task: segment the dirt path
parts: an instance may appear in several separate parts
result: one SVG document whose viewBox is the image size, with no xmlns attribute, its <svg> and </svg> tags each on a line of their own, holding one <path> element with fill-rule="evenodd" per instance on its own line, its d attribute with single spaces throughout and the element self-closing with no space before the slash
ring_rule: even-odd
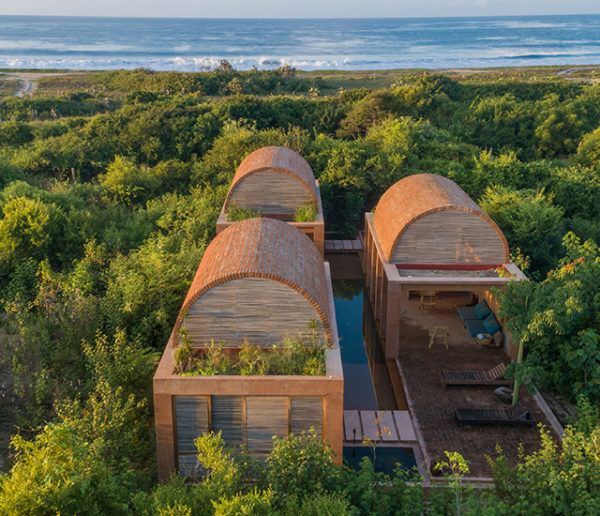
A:
<svg viewBox="0 0 600 516">
<path fill-rule="evenodd" d="M 42 78 L 51 77 L 56 77 L 74 75 L 81 75 L 88 72 L 14 72 L 12 73 L 7 73 L 3 74 L 3 78 L 11 78 L 20 81 L 20 86 L 18 90 L 14 92 L 14 95 L 18 97 L 23 97 L 32 93 L 37 89 L 37 81 Z"/>
<path fill-rule="evenodd" d="M 571 74 L 578 72 L 582 72 L 598 70 L 600 68 L 596 66 L 592 67 L 579 67 L 563 69 L 555 73 L 555 76 L 559 77 L 575 82 L 582 82 L 588 84 L 594 84 L 600 81 L 600 79 L 596 78 L 576 77 L 571 77 Z"/>
</svg>

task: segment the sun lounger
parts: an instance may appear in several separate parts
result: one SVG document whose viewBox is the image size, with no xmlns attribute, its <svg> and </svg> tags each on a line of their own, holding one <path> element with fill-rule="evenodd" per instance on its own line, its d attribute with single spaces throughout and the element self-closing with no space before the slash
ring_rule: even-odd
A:
<svg viewBox="0 0 600 516">
<path fill-rule="evenodd" d="M 487 409 L 455 408 L 455 418 L 458 426 L 462 427 L 466 425 L 522 425 L 531 426 L 536 424 L 535 420 L 529 411 L 524 410 L 518 407 L 513 407 L 509 409 Z"/>
<path fill-rule="evenodd" d="M 506 369 L 506 365 L 502 363 L 489 370 L 478 371 L 476 370 L 468 370 L 442 371 L 442 384 L 446 386 L 452 385 L 459 386 L 496 386 L 511 385 L 511 381 L 504 379 L 504 373 Z"/>
</svg>

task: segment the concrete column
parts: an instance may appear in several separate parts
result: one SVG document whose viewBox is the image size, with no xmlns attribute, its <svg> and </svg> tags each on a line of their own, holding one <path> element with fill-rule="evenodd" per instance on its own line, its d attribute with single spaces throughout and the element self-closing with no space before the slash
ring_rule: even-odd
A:
<svg viewBox="0 0 600 516">
<path fill-rule="evenodd" d="M 339 380 L 340 386 L 335 392 L 330 392 L 325 396 L 324 419 L 324 435 L 335 454 L 335 462 L 340 465 L 343 463 L 343 380 Z"/>
<path fill-rule="evenodd" d="M 405 305 L 406 292 L 402 290 L 399 282 L 393 281 L 388 281 L 388 287 L 386 313 L 387 323 L 385 337 L 385 349 L 384 349 L 386 360 L 396 359 L 399 351 L 400 333 L 400 319 L 399 315 Z"/>
<path fill-rule="evenodd" d="M 325 253 L 325 233 L 324 228 L 325 230 L 324 224 L 317 223 L 314 227 L 314 242 L 316 246 L 320 252 L 323 257 Z"/>
<path fill-rule="evenodd" d="M 171 475 L 176 471 L 174 419 L 172 396 L 169 394 L 155 393 L 154 394 L 154 406 L 157 452 L 157 459 L 158 477 L 160 483 L 166 483 Z"/>
</svg>

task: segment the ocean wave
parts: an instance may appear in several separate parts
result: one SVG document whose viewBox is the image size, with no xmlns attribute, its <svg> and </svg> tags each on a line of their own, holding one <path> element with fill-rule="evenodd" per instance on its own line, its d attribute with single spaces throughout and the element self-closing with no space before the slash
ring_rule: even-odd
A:
<svg viewBox="0 0 600 516">
<path fill-rule="evenodd" d="M 265 70 L 277 68 L 287 65 L 302 70 L 359 70 L 396 69 L 400 68 L 413 69 L 478 68 L 504 66 L 551 65 L 568 63 L 573 65 L 600 63 L 600 55 L 541 54 L 530 54 L 482 56 L 464 58 L 460 56 L 410 57 L 380 60 L 370 59 L 310 60 L 299 58 L 279 58 L 275 59 L 265 58 L 259 59 L 253 58 L 230 60 L 231 64 L 238 70 L 250 70 L 254 67 Z M 182 59 L 178 58 L 159 60 L 112 59 L 93 60 L 87 59 L 40 59 L 6 58 L 0 57 L 0 68 L 52 68 L 74 70 L 93 70 L 145 68 L 160 71 L 202 72 L 217 69 L 221 59 L 205 58 Z"/>
<path fill-rule="evenodd" d="M 406 68 L 434 68 L 559 64 L 591 64 L 600 62 L 600 16 L 554 17 L 356 20 L 240 20 L 186 20 L 70 19 L 59 22 L 51 18 L 31 18 L 15 20 L 9 17 L 0 17 L 2 28 L 0 35 L 0 68 L 130 69 L 142 67 L 157 70 L 196 71 L 214 70 L 224 58 L 238 70 L 271 69 L 286 65 L 305 70 L 340 69 L 344 70 Z"/>
<path fill-rule="evenodd" d="M 533 21 L 518 21 L 509 21 L 495 22 L 500 26 L 510 29 L 537 29 L 544 28 L 542 29 L 557 28 L 573 28 L 572 24 L 566 23 L 549 22 Z"/>
</svg>

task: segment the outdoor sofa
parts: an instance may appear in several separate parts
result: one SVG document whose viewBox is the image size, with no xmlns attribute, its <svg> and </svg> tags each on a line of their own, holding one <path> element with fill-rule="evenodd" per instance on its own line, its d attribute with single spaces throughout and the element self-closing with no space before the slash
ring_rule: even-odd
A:
<svg viewBox="0 0 600 516">
<path fill-rule="evenodd" d="M 461 306 L 456 309 L 470 335 L 474 337 L 480 334 L 488 334 L 492 336 L 502 329 L 500 324 L 492 311 L 487 304 L 485 300 L 481 300 L 475 306 Z"/>
</svg>

